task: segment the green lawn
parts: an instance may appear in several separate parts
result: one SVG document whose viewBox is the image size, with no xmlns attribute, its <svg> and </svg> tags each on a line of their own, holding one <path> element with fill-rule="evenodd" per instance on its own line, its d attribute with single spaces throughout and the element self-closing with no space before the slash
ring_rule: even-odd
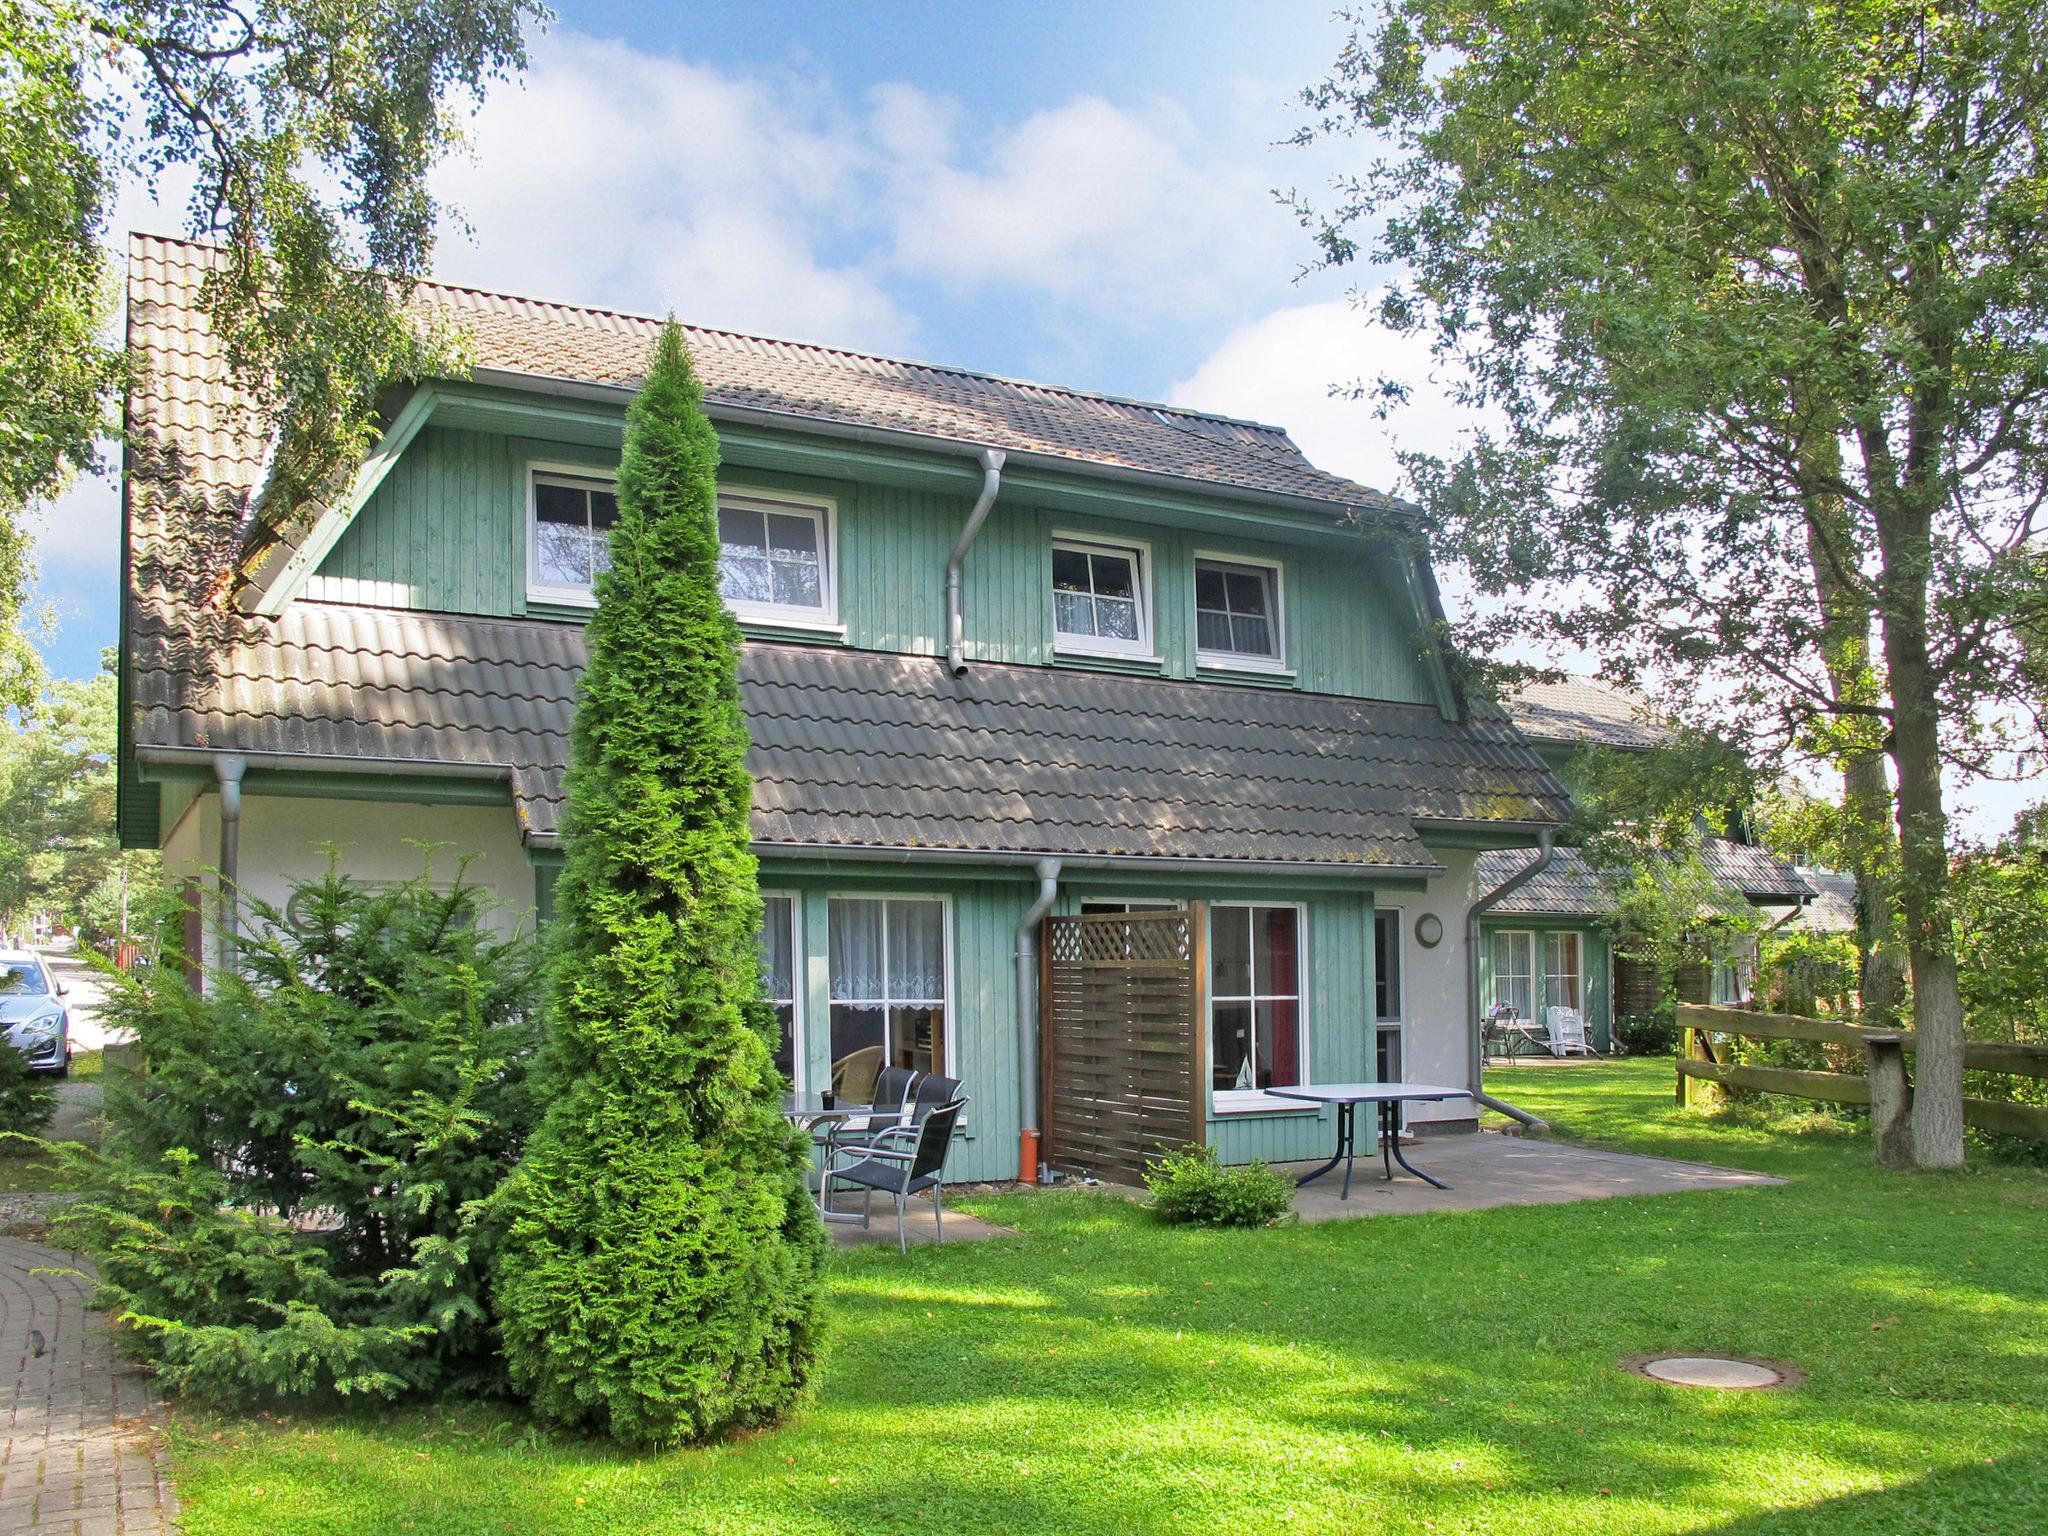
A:
<svg viewBox="0 0 2048 1536">
<path fill-rule="evenodd" d="M 1774 1123 L 1674 1111 L 1669 1062 L 1499 1072 L 1491 1085 L 1590 1140 L 1791 1175 L 1792 1186 L 1466 1214 L 1382 1218 L 1248 1234 L 1163 1231 L 1123 1201 L 1080 1194 L 983 1200 L 976 1209 L 1027 1234 L 1017 1241 L 841 1257 L 832 1272 L 833 1348 L 818 1402 L 783 1429 L 704 1450 L 640 1458 L 535 1433 L 514 1409 L 486 1404 L 246 1421 L 181 1414 L 173 1450 L 189 1536 L 353 1536 L 368 1532 L 1139 1533 L 1197 1531 L 1899 1533 L 2048 1531 L 2048 1176 L 1999 1169 L 1951 1177 L 1881 1178 L 1854 1133 L 1823 1119 Z M 1717 1395 L 1661 1386 L 1617 1370 L 1619 1357 L 1656 1349 L 1708 1349 L 1783 1358 L 1808 1374 L 1798 1391 Z"/>
</svg>

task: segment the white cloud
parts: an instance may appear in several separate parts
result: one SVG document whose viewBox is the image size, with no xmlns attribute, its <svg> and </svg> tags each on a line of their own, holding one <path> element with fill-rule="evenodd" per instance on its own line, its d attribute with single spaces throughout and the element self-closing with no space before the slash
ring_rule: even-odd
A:
<svg viewBox="0 0 2048 1536">
<path fill-rule="evenodd" d="M 980 165 L 964 166 L 943 158 L 900 154 L 892 170 L 895 193 L 894 257 L 899 266 L 954 289 L 1000 288 L 1048 294 L 1090 309 L 1142 313 L 1223 307 L 1242 286 L 1287 270 L 1286 226 L 1251 162 L 1215 155 L 1183 113 L 1162 105 L 1141 112 L 1084 96 L 1037 113 L 997 137 Z"/>
<path fill-rule="evenodd" d="M 1451 399 L 1446 383 L 1424 340 L 1387 331 L 1347 298 L 1278 309 L 1232 332 L 1189 376 L 1170 387 L 1169 402 L 1253 419 L 1286 428 L 1310 459 L 1320 467 L 1388 492 L 1402 489 L 1396 450 L 1452 455 L 1475 417 Z M 1408 400 L 1381 413 L 1375 402 L 1331 395 L 1331 388 L 1359 381 L 1372 384 L 1384 376 L 1409 387 Z"/>
<path fill-rule="evenodd" d="M 875 277 L 871 258 L 834 235 L 859 219 L 873 160 L 860 119 L 838 111 L 827 88 L 816 82 L 743 78 L 564 31 L 539 43 L 526 81 L 497 88 L 470 129 L 474 153 L 451 162 L 437 175 L 437 191 L 465 216 L 474 238 L 448 229 L 437 253 L 437 271 L 452 279 L 571 301 L 675 313 L 697 323 L 887 348 L 903 346 L 915 332 L 910 319 Z"/>
</svg>

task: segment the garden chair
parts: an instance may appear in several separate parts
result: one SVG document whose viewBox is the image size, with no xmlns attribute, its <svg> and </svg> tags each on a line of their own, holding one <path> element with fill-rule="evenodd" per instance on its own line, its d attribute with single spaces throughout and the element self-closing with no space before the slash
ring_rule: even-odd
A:
<svg viewBox="0 0 2048 1536">
<path fill-rule="evenodd" d="M 1522 1019 L 1515 1005 L 1504 1002 L 1496 1005 L 1484 1021 L 1483 1039 L 1489 1055 L 1499 1054 L 1512 1063 L 1524 1050 L 1532 1048 L 1547 1050 L 1550 1044 L 1546 1035 L 1531 1022 Z"/>
<path fill-rule="evenodd" d="M 915 1138 L 918 1129 L 930 1113 L 961 1098 L 961 1080 L 934 1074 L 923 1074 L 916 1077 L 914 1090 L 903 1102 L 897 1114 L 886 1118 L 878 1115 L 866 1123 L 870 1128 L 859 1137 L 846 1130 L 838 1137 L 838 1146 L 847 1151 L 863 1151 L 890 1140 L 899 1145 Z"/>
<path fill-rule="evenodd" d="M 1582 1013 L 1577 1009 L 1554 1004 L 1546 1010 L 1550 1052 L 1558 1058 L 1574 1055 L 1597 1056 L 1588 1043 Z"/>
<path fill-rule="evenodd" d="M 885 1064 L 881 1046 L 868 1046 L 851 1052 L 833 1063 L 829 1087 L 836 1098 L 851 1103 L 872 1103 L 880 1072 Z"/>
<path fill-rule="evenodd" d="M 875 1077 L 870 1100 L 873 1114 L 857 1119 L 825 1122 L 814 1130 L 813 1143 L 823 1149 L 827 1164 L 840 1144 L 864 1140 L 898 1124 L 903 1120 L 907 1103 L 925 1075 L 906 1067 L 887 1066 Z"/>
<path fill-rule="evenodd" d="M 828 1167 L 824 1176 L 823 1204 L 830 1210 L 834 1183 L 849 1184 L 864 1190 L 862 1224 L 865 1229 L 870 1222 L 872 1194 L 879 1189 L 893 1198 L 896 1208 L 900 1251 L 907 1251 L 907 1200 L 917 1194 L 930 1190 L 938 1242 L 943 1242 L 942 1183 L 944 1168 L 960 1115 L 969 1101 L 959 1098 L 929 1111 L 915 1127 L 906 1126 L 877 1140 L 876 1146 L 842 1149 L 854 1161 Z"/>
</svg>

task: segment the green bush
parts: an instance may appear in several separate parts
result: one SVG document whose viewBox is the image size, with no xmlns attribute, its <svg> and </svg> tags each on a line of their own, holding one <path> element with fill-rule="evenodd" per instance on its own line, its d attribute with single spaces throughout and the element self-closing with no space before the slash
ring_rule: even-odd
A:
<svg viewBox="0 0 2048 1536">
<path fill-rule="evenodd" d="M 54 1087 L 46 1076 L 32 1072 L 21 1053 L 0 1039 L 0 1135 L 36 1136 L 43 1131 L 54 1113 L 56 1102 Z M 0 1154 L 10 1155 L 28 1149 L 21 1143 L 0 1143 Z"/>
<path fill-rule="evenodd" d="M 760 995 L 758 870 L 749 848 L 750 783 L 737 680 L 738 631 L 720 596 L 716 518 L 717 444 L 677 326 L 668 325 L 628 419 L 609 569 L 597 581 L 598 606 L 586 629 L 589 659 L 572 733 L 565 868 L 557 886 L 546 1117 L 501 1203 L 510 1225 L 496 1290 L 513 1381 L 545 1418 L 639 1444 L 667 1444 L 775 1420 L 802 1395 L 817 1364 L 823 1231 L 804 1184 L 809 1143 L 784 1122 Z"/>
<path fill-rule="evenodd" d="M 1187 1145 L 1146 1163 L 1145 1181 L 1154 1198 L 1154 1210 L 1167 1223 L 1235 1227 L 1265 1227 L 1291 1214 L 1295 1181 L 1259 1160 L 1242 1166 L 1221 1167 L 1213 1146 Z"/>
<path fill-rule="evenodd" d="M 1622 1054 L 1637 1056 L 1673 1054 L 1678 1045 L 1678 1031 L 1674 1016 L 1669 1010 L 1646 1014 L 1624 1014 L 1614 1017 L 1611 1035 Z"/>
<path fill-rule="evenodd" d="M 190 988 L 179 958 L 108 978 L 107 1021 L 136 1030 L 141 1070 L 107 1078 L 104 1148 L 53 1147 L 82 1198 L 56 1219 L 57 1241 L 94 1257 L 102 1303 L 170 1385 L 220 1402 L 463 1389 L 499 1382 L 495 1332 L 487 1307 L 489 1239 L 475 1213 L 511 1170 L 534 1117 L 525 1073 L 538 1044 L 530 943 L 495 939 L 478 927 L 479 893 L 465 882 L 439 892 L 423 881 L 369 890 L 333 872 L 295 889 L 285 910 L 250 901 L 242 921 L 238 966 L 209 972 L 203 993 Z"/>
</svg>

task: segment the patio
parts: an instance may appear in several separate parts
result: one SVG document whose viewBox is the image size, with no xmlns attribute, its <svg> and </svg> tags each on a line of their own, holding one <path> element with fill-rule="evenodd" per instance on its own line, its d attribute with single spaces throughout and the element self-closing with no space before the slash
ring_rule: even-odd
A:
<svg viewBox="0 0 2048 1536">
<path fill-rule="evenodd" d="M 1606 1151 L 1491 1132 L 1475 1134 L 1428 1137 L 1403 1147 L 1415 1164 L 1452 1187 L 1441 1191 L 1399 1172 L 1391 1183 L 1384 1180 L 1377 1150 L 1363 1135 L 1348 1200 L 1341 1199 L 1342 1167 L 1297 1191 L 1294 1208 L 1304 1223 L 1367 1216 L 1557 1204 L 1611 1197 L 1674 1194 L 1736 1187 L 1778 1185 L 1785 1181 L 1762 1174 L 1703 1164 Z M 1314 1170 L 1316 1162 L 1280 1165 L 1297 1176 Z"/>
</svg>

